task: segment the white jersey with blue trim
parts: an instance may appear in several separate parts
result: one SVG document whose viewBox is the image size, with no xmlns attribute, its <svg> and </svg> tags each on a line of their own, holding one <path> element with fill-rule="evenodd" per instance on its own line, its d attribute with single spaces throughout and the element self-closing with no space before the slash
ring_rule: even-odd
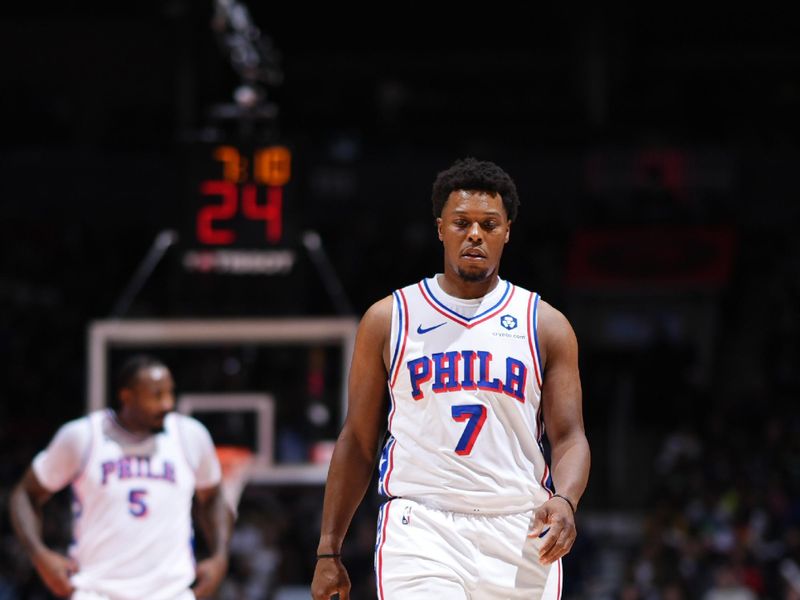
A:
<svg viewBox="0 0 800 600">
<path fill-rule="evenodd" d="M 395 291 L 391 326 L 389 384 L 391 404 L 388 419 L 389 437 L 382 454 L 379 469 L 379 491 L 387 497 L 407 497 L 436 508 L 458 512 L 499 514 L 528 511 L 550 498 L 549 471 L 542 449 L 543 422 L 541 418 L 541 372 L 537 333 L 539 295 L 500 279 L 494 289 L 480 299 L 460 299 L 444 293 L 434 277 Z"/>
<path fill-rule="evenodd" d="M 194 469 L 189 464 L 184 450 L 181 429 L 188 417 L 173 413 L 166 416 L 163 432 L 142 439 L 132 436 L 118 425 L 111 411 L 97 411 L 88 416 L 91 429 L 91 444 L 82 473 L 72 484 L 75 504 L 74 541 L 70 553 L 78 562 L 80 569 L 71 579 L 76 588 L 106 595 L 114 599 L 174 599 L 187 590 L 195 577 L 192 543 L 191 507 L 196 481 Z"/>
</svg>

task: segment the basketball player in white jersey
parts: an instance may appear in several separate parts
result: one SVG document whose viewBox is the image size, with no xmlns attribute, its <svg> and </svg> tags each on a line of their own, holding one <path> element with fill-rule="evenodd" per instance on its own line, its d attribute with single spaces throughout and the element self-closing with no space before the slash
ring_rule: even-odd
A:
<svg viewBox="0 0 800 600">
<path fill-rule="evenodd" d="M 225 577 L 233 516 L 220 491 L 221 471 L 210 435 L 199 421 L 174 412 L 174 381 L 168 367 L 153 357 L 138 356 L 130 358 L 120 370 L 118 388 L 119 410 L 101 410 L 63 425 L 45 450 L 39 453 L 11 495 L 10 512 L 15 531 L 45 584 L 55 595 L 80 600 L 185 600 L 209 597 Z M 74 499 L 73 542 L 67 557 L 48 548 L 42 539 L 40 508 L 54 493 L 70 484 Z M 207 540 L 211 556 L 195 565 L 191 513 L 193 496 L 197 498 L 198 518 Z"/>
<path fill-rule="evenodd" d="M 370 481 L 384 427 L 389 429 L 379 463 L 379 492 L 387 498 L 380 511 L 375 556 L 376 585 L 379 600 L 458 600 L 560 598 L 562 582 L 561 558 L 571 549 L 576 533 L 574 514 L 588 481 L 590 453 L 584 430 L 576 338 L 566 318 L 537 295 L 499 278 L 499 264 L 518 206 L 517 190 L 511 178 L 494 163 L 465 159 L 439 174 L 433 186 L 434 213 L 444 250 L 444 272 L 401 289 L 373 305 L 364 316 L 358 330 L 349 379 L 349 410 L 332 459 L 327 481 L 316 570 L 311 588 L 314 600 L 349 599 L 350 581 L 340 558 L 344 536 Z M 546 430 L 551 449 L 551 465 L 545 459 L 542 440 Z M 383 401 L 388 382 L 389 406 Z"/>
</svg>

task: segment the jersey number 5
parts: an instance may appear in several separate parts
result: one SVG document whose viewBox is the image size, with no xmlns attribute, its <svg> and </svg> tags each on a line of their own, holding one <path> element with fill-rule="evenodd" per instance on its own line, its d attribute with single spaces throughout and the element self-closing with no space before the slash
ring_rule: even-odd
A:
<svg viewBox="0 0 800 600">
<path fill-rule="evenodd" d="M 129 513 L 138 518 L 146 516 L 148 509 L 144 499 L 147 493 L 147 490 L 141 489 L 132 489 L 129 493 Z"/>
<path fill-rule="evenodd" d="M 485 406 L 478 404 L 472 405 L 456 405 L 452 406 L 452 415 L 453 419 L 459 422 L 467 421 L 467 425 L 454 451 L 460 455 L 469 455 L 477 437 L 481 430 L 486 419 L 487 410 Z"/>
</svg>

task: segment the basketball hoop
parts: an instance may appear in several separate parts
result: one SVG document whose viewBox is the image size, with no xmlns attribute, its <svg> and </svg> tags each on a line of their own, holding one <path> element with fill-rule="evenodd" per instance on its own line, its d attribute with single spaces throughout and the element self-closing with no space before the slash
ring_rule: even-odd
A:
<svg viewBox="0 0 800 600">
<path fill-rule="evenodd" d="M 237 514 L 237 509 L 240 497 L 249 475 L 250 469 L 254 460 L 254 453 L 248 447 L 227 445 L 215 446 L 216 453 L 220 463 L 222 474 L 221 485 L 223 496 L 234 514 Z"/>
</svg>

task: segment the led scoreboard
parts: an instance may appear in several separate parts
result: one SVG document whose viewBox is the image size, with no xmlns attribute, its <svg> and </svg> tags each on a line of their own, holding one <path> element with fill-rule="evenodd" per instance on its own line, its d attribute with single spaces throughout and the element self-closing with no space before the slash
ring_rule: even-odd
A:
<svg viewBox="0 0 800 600">
<path fill-rule="evenodd" d="M 237 148 L 230 146 L 219 146 L 214 149 L 214 158 L 222 164 L 222 178 L 202 180 L 198 190 L 202 201 L 195 214 L 196 239 L 201 245 L 220 246 L 235 244 L 241 234 L 237 229 L 239 219 L 256 223 L 263 232 L 262 243 L 275 244 L 281 243 L 283 224 L 283 200 L 284 186 L 289 182 L 291 175 L 291 155 L 288 149 L 282 146 L 274 146 L 255 150 L 252 159 L 242 156 Z"/>
<path fill-rule="evenodd" d="M 284 145 L 274 145 L 257 147 L 247 150 L 231 145 L 204 146 L 195 150 L 189 181 L 189 203 L 184 219 L 184 241 L 189 241 L 182 260 L 184 269 L 189 272 L 237 275 L 274 275 L 287 274 L 291 271 L 295 261 L 293 238 L 286 199 L 292 178 L 292 152 Z"/>
</svg>

